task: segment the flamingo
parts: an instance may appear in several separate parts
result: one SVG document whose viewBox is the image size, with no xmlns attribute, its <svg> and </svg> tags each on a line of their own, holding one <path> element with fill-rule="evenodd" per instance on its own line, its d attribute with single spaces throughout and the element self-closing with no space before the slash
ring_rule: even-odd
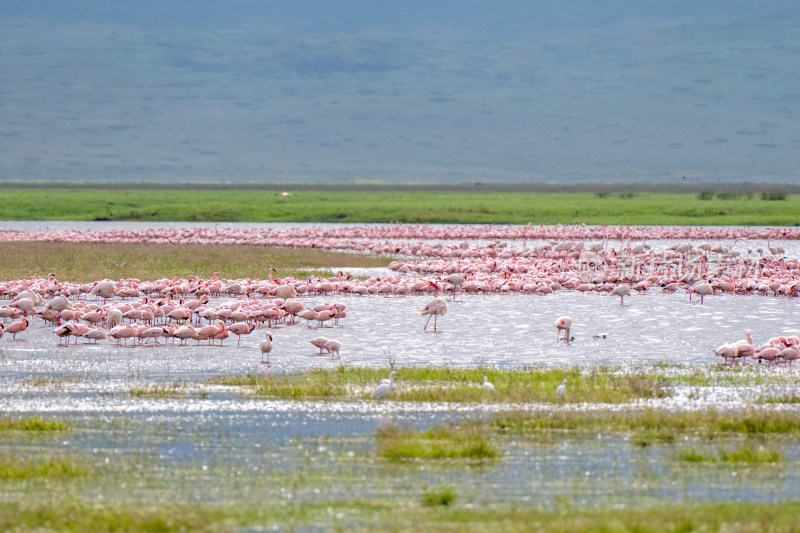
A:
<svg viewBox="0 0 800 533">
<path fill-rule="evenodd" d="M 229 332 L 237 335 L 238 340 L 237 342 L 237 346 L 241 345 L 240 344 L 241 335 L 251 333 L 256 326 L 252 323 L 241 322 L 237 322 L 228 327 Z"/>
<path fill-rule="evenodd" d="M 753 339 L 749 330 L 746 334 L 747 340 L 743 340 L 739 341 L 735 344 L 737 351 L 736 358 L 746 357 L 752 357 L 755 353 L 755 347 L 753 344 Z"/>
<path fill-rule="evenodd" d="M 318 337 L 307 341 L 310 343 L 314 346 L 318 348 L 319 348 L 319 355 L 323 354 L 322 350 L 326 347 L 325 346 L 328 341 L 328 339 L 323 337 Z"/>
<path fill-rule="evenodd" d="M 214 337 L 222 332 L 225 328 L 225 324 L 222 320 L 218 320 L 216 326 L 210 324 L 202 327 L 197 330 L 198 340 L 209 340 L 209 345 Z"/>
<path fill-rule="evenodd" d="M 610 291 L 609 295 L 616 296 L 620 296 L 620 306 L 623 306 L 624 296 L 630 296 L 630 286 L 626 284 L 620 284 L 615 287 L 612 291 Z"/>
<path fill-rule="evenodd" d="M 12 333 L 12 339 L 16 341 L 16 334 L 21 332 L 28 328 L 28 321 L 27 317 L 23 316 L 19 321 L 13 322 L 6 326 L 5 331 L 7 333 Z"/>
<path fill-rule="evenodd" d="M 97 344 L 98 340 L 103 340 L 107 338 L 107 332 L 101 328 L 93 327 L 88 330 L 88 331 L 82 335 L 94 343 L 92 344 Z"/>
<path fill-rule="evenodd" d="M 692 291 L 693 292 L 700 295 L 701 299 L 701 304 L 703 304 L 704 295 L 705 296 L 713 293 L 713 288 L 710 283 L 704 281 L 697 283 L 688 289 L 688 291 L 690 294 L 690 300 Z"/>
<path fill-rule="evenodd" d="M 737 357 L 738 351 L 737 346 L 733 344 L 727 343 L 719 347 L 713 352 L 715 355 L 723 357 L 725 363 L 729 363 L 729 359 L 733 360 Z"/>
<path fill-rule="evenodd" d="M 388 379 L 382 379 L 378 384 L 373 390 L 370 397 L 377 399 L 382 399 L 388 395 L 392 391 L 394 387 L 394 377 L 396 373 L 395 371 L 391 371 Z"/>
<path fill-rule="evenodd" d="M 198 334 L 194 327 L 190 325 L 186 324 L 176 330 L 173 335 L 176 338 L 180 339 L 179 345 L 182 345 L 186 343 L 188 339 L 198 339 Z"/>
<path fill-rule="evenodd" d="M 438 315 L 444 315 L 446 312 L 446 304 L 444 300 L 440 298 L 434 298 L 427 303 L 420 312 L 420 315 L 429 315 L 424 327 L 423 330 L 426 329 L 431 317 L 434 317 L 434 332 L 436 332 L 436 319 Z"/>
<path fill-rule="evenodd" d="M 339 341 L 331 339 L 326 342 L 324 346 L 333 359 L 335 352 L 336 357 L 340 357 L 340 352 L 341 344 Z"/>
<path fill-rule="evenodd" d="M 120 339 L 125 339 L 125 344 L 127 344 L 127 339 L 130 338 L 136 337 L 137 333 L 133 327 L 126 324 L 119 324 L 114 327 L 108 332 L 108 336 L 116 339 L 118 344 L 122 340 Z"/>
<path fill-rule="evenodd" d="M 493 384 L 492 383 L 488 381 L 488 378 L 485 374 L 482 378 L 482 386 L 483 392 L 489 393 L 493 393 L 495 392 L 495 388 Z"/>
<path fill-rule="evenodd" d="M 564 342 L 569 343 L 571 339 L 570 336 L 570 330 L 572 322 L 571 318 L 567 316 L 562 316 L 557 319 L 553 325 L 557 331 L 557 343 L 559 339 L 561 331 L 564 330 Z"/>
<path fill-rule="evenodd" d="M 460 274 L 454 273 L 446 277 L 447 281 L 452 285 L 453 295 L 453 299 L 455 302 L 456 293 L 457 289 L 461 289 L 464 282 L 464 278 Z"/>
<path fill-rule="evenodd" d="M 69 338 L 72 333 L 75 329 L 75 325 L 72 321 L 68 321 L 68 322 L 55 328 L 53 331 L 54 334 L 59 337 L 59 347 L 61 344 L 61 339 L 65 340 L 64 341 L 64 346 L 67 346 L 69 343 Z"/>
<path fill-rule="evenodd" d="M 265 332 L 265 339 L 259 345 L 262 356 L 262 362 L 266 363 L 268 360 L 269 354 L 273 348 L 272 336 L 269 332 Z M 264 359 L 264 354 L 266 354 L 266 361 Z"/>
</svg>

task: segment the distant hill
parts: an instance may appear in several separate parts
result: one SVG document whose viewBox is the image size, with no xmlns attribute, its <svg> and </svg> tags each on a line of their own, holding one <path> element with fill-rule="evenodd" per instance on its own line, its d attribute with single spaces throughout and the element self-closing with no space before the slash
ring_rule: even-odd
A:
<svg viewBox="0 0 800 533">
<path fill-rule="evenodd" d="M 536 2 L 440 2 L 433 9 L 418 1 L 377 4 L 300 1 L 287 8 L 271 2 L 145 2 L 126 5 L 86 0 L 68 3 L 34 1 L 10 8 L 0 22 L 0 181 L 308 183 L 639 182 L 748 182 L 797 183 L 800 176 L 800 10 L 778 0 L 745 7 L 741 2 L 637 2 L 633 12 L 624 2 L 575 0 L 554 6 Z"/>
</svg>

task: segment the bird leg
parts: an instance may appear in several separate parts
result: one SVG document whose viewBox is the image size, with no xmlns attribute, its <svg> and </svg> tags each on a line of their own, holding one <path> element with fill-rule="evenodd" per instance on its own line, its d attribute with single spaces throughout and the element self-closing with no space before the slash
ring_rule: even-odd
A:
<svg viewBox="0 0 800 533">
<path fill-rule="evenodd" d="M 426 329 L 432 315 L 429 315 L 429 316 L 427 320 L 423 329 L 425 330 Z"/>
</svg>

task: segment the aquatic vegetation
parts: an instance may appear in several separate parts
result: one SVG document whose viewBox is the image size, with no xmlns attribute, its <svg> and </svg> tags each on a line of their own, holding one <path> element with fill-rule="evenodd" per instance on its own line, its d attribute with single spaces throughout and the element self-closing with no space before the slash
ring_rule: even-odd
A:
<svg viewBox="0 0 800 533">
<path fill-rule="evenodd" d="M 395 461 L 413 459 L 475 459 L 479 460 L 496 458 L 501 455 L 491 444 L 486 436 L 473 427 L 440 426 L 419 431 L 411 430 L 407 428 L 400 428 L 392 424 L 388 424 L 378 428 L 376 435 L 376 453 L 383 458 Z"/>
<path fill-rule="evenodd" d="M 83 477 L 89 475 L 89 469 L 76 458 L 67 456 L 57 456 L 39 459 L 24 459 L 3 455 L 0 459 L 0 479 L 8 480 L 13 479 L 42 478 L 68 478 Z"/>
<path fill-rule="evenodd" d="M 621 372 L 615 367 L 569 368 L 565 369 L 536 367 L 517 370 L 503 370 L 484 368 L 409 367 L 396 369 L 395 388 L 387 398 L 396 401 L 425 402 L 468 402 L 545 403 L 559 401 L 554 392 L 563 379 L 568 379 L 570 384 L 567 400 L 571 402 L 589 401 L 611 403 L 622 403 L 638 398 L 665 398 L 672 393 L 669 381 L 660 376 L 641 371 Z M 262 378 L 251 374 L 211 379 L 212 384 L 248 386 L 258 395 L 288 398 L 326 398 L 335 399 L 356 398 L 367 399 L 372 386 L 389 373 L 380 369 L 341 366 L 335 369 L 314 369 L 292 374 Z M 480 385 L 485 374 L 497 389 L 490 396 Z"/>
<path fill-rule="evenodd" d="M 452 486 L 444 485 L 445 486 L 431 487 L 425 490 L 421 499 L 421 503 L 426 506 L 447 506 L 451 504 L 455 501 L 456 497 L 455 489 Z"/>
<path fill-rule="evenodd" d="M 508 412 L 496 415 L 490 422 L 495 431 L 512 434 L 533 434 L 543 431 L 570 431 L 578 433 L 610 432 L 631 433 L 639 436 L 638 444 L 647 444 L 649 439 L 672 441 L 679 435 L 693 435 L 708 440 L 725 436 L 738 435 L 750 436 L 800 433 L 800 419 L 792 412 L 750 408 L 733 411 L 706 410 L 702 411 L 671 411 L 651 409 L 614 411 L 581 411 L 561 410 Z"/>
<path fill-rule="evenodd" d="M 11 431 L 61 431 L 66 430 L 70 427 L 67 423 L 57 420 L 48 420 L 41 417 L 29 417 L 13 418 L 7 417 L 0 419 L 0 432 Z"/>
<path fill-rule="evenodd" d="M 716 451 L 711 450 L 701 451 L 694 448 L 682 449 L 677 452 L 676 458 L 681 461 L 696 463 L 775 463 L 785 461 L 785 455 L 779 451 L 763 445 L 751 443 L 747 443 L 730 449 L 724 445 L 720 446 Z"/>
<path fill-rule="evenodd" d="M 195 393 L 185 383 L 174 382 L 168 383 L 147 384 L 141 387 L 132 388 L 129 392 L 130 396 L 138 398 L 172 399 L 175 398 L 185 398 Z M 209 394 L 205 391 L 199 390 L 194 394 L 202 398 Z"/>
</svg>

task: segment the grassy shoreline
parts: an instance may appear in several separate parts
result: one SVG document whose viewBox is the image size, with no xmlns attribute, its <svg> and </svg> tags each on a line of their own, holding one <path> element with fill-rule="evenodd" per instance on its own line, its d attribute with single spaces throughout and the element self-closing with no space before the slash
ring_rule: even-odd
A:
<svg viewBox="0 0 800 533">
<path fill-rule="evenodd" d="M 800 209 L 788 194 L 767 195 L 729 192 L 692 193 L 654 192 L 621 193 L 604 191 L 566 193 L 562 192 L 425 190 L 295 190 L 285 197 L 278 190 L 130 189 L 13 188 L 4 191 L 4 201 L 0 206 L 0 220 L 143 221 L 238 222 L 278 222 L 407 223 L 563 224 L 582 223 L 594 224 L 677 225 L 769 225 L 790 226 L 800 224 Z"/>
<path fill-rule="evenodd" d="M 0 280 L 26 279 L 32 275 L 45 277 L 51 272 L 61 281 L 86 283 L 106 278 L 115 279 L 135 278 L 145 280 L 191 276 L 211 277 L 215 271 L 224 279 L 268 278 L 270 266 L 276 268 L 278 277 L 293 276 L 297 278 L 331 275 L 332 269 L 360 267 L 364 268 L 385 267 L 392 259 L 387 257 L 312 249 L 294 249 L 229 245 L 205 245 L 70 243 L 27 242 L 0 242 Z"/>
</svg>

